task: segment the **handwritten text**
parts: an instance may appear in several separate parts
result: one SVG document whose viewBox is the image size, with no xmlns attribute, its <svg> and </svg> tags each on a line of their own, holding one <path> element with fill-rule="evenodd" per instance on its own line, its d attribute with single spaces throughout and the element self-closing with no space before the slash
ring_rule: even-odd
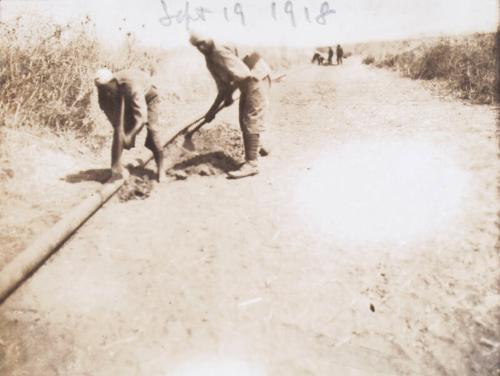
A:
<svg viewBox="0 0 500 376">
<path fill-rule="evenodd" d="M 211 15 L 222 14 L 226 22 L 231 23 L 236 22 L 246 27 L 248 20 L 244 5 L 240 2 L 236 2 L 231 6 L 225 6 L 220 9 L 213 9 L 201 6 L 194 6 L 187 0 L 182 7 L 176 9 L 170 4 L 169 0 L 161 0 L 162 16 L 159 20 L 162 26 L 169 27 L 178 24 L 183 24 L 188 30 L 191 23 L 208 21 Z M 287 0 L 283 2 L 272 1 L 269 5 L 269 14 L 274 21 L 287 21 L 292 27 L 297 27 L 301 21 L 310 24 L 326 25 L 333 15 L 336 14 L 336 10 L 331 7 L 328 1 L 322 2 L 318 9 L 313 10 L 309 7 L 302 7 L 298 6 L 291 0 Z M 259 17 L 264 16 L 260 13 Z"/>
</svg>

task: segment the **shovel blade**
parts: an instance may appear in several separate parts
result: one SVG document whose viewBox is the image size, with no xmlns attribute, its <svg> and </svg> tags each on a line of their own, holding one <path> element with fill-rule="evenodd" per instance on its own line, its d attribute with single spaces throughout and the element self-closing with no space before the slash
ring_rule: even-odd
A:
<svg viewBox="0 0 500 376">
<path fill-rule="evenodd" d="M 184 141 L 182 147 L 187 150 L 189 151 L 193 151 L 195 150 L 195 146 L 192 140 L 192 136 L 190 135 L 186 135 L 184 139 Z"/>
</svg>

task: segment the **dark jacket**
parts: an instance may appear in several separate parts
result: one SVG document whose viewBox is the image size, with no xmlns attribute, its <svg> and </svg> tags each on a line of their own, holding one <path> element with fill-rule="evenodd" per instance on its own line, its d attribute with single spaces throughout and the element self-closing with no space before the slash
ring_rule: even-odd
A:
<svg viewBox="0 0 500 376">
<path fill-rule="evenodd" d="M 343 57 L 343 50 L 339 45 L 336 49 L 337 58 L 338 57 L 340 58 Z"/>
</svg>

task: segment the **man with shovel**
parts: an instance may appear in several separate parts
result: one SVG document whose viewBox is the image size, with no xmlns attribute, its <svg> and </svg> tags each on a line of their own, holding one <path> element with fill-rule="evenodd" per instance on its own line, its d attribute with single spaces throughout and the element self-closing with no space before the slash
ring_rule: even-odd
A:
<svg viewBox="0 0 500 376">
<path fill-rule="evenodd" d="M 205 116 L 205 122 L 211 122 L 222 105 L 229 106 L 233 103 L 232 93 L 238 88 L 241 93 L 239 104 L 239 122 L 243 137 L 245 153 L 245 161 L 237 171 L 228 172 L 230 178 L 241 178 L 258 174 L 257 158 L 260 150 L 261 155 L 267 155 L 267 151 L 260 147 L 261 133 L 264 129 L 265 117 L 269 103 L 268 94 L 271 81 L 270 76 L 271 70 L 265 61 L 256 53 L 248 55 L 243 59 L 239 59 L 237 50 L 231 47 L 217 44 L 210 38 L 191 32 L 190 41 L 205 57 L 207 68 L 215 80 L 218 92 L 217 97 Z"/>
<path fill-rule="evenodd" d="M 159 97 L 156 88 L 153 84 L 150 75 L 138 69 L 130 69 L 119 71 L 113 74 L 109 69 L 99 69 L 96 74 L 95 82 L 98 92 L 99 107 L 103 110 L 114 129 L 112 148 L 111 169 L 113 176 L 123 176 L 124 169 L 121 165 L 121 156 L 124 148 L 128 150 L 135 147 L 135 138 L 145 125 L 147 129 L 147 134 L 145 146 L 152 151 L 157 167 L 157 181 L 161 181 L 163 169 L 163 153 L 158 126 L 158 117 Z"/>
</svg>

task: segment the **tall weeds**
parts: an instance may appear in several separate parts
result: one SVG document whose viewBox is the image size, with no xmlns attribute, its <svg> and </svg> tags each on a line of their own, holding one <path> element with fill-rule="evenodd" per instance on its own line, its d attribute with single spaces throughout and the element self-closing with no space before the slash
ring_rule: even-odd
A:
<svg viewBox="0 0 500 376">
<path fill-rule="evenodd" d="M 494 34 L 477 34 L 465 37 L 441 39 L 430 42 L 425 40 L 418 43 L 406 44 L 406 50 L 397 49 L 403 47 L 400 42 L 395 42 L 391 47 L 390 43 L 384 46 L 380 46 L 381 53 L 376 57 L 370 54 L 369 59 L 365 58 L 365 64 L 373 63 L 380 68 L 387 68 L 399 71 L 403 75 L 412 79 L 433 80 L 441 81 L 449 90 L 459 97 L 477 103 L 492 104 L 496 98 L 495 38 Z"/>
<path fill-rule="evenodd" d="M 93 75 L 98 67 L 106 66 L 114 70 L 132 67 L 139 67 L 153 74 L 161 53 L 154 50 L 147 50 L 138 48 L 132 34 L 125 40 L 124 44 L 113 50 L 103 48 L 96 36 L 92 20 L 88 17 L 80 22 L 60 25 L 49 22 L 35 22 L 27 18 L 19 17 L 12 24 L 0 23 L 0 126 L 48 128 L 56 133 L 72 132 L 81 136 L 91 134 L 96 125 L 96 118 L 99 112 L 97 106 L 93 81 Z"/>
<path fill-rule="evenodd" d="M 76 29 L 73 25 L 49 25 L 37 26 L 32 22 L 29 26 L 19 17 L 14 25 L 0 24 L 0 66 L 0 125 L 19 126 L 38 126 L 42 124 L 58 131 L 71 129 L 88 130 L 91 125 L 86 110 L 90 104 L 91 84 L 87 78 L 97 59 L 97 45 L 95 39 L 91 38 L 88 30 L 90 19 L 83 20 Z"/>
</svg>

